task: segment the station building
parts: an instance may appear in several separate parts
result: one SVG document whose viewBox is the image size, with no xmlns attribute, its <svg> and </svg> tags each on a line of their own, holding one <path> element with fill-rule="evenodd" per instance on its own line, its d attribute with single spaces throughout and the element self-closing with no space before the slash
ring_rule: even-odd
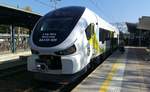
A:
<svg viewBox="0 0 150 92">
<path fill-rule="evenodd" d="M 128 31 L 130 32 L 129 39 L 128 38 L 129 42 L 129 45 L 136 46 L 145 46 L 149 47 L 150 45 L 150 16 L 141 16 L 143 17 L 139 18 L 139 22 L 137 23 L 131 23 L 127 22 L 126 25 L 127 23 Z"/>
<path fill-rule="evenodd" d="M 35 13 L 31 11 L 27 11 L 22 9 L 17 8 L 4 5 L 0 5 L 0 51 L 1 49 L 0 54 L 7 53 L 13 53 L 17 52 L 21 50 L 29 50 L 28 42 L 29 34 L 33 28 L 35 24 L 41 16 L 40 14 Z"/>
</svg>

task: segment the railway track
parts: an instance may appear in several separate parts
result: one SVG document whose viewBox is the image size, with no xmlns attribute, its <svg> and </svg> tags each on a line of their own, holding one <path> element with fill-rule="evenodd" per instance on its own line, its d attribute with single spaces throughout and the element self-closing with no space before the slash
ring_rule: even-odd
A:
<svg viewBox="0 0 150 92">
<path fill-rule="evenodd" d="M 103 63 L 106 58 L 112 54 L 113 53 L 109 53 L 107 56 L 107 57 L 104 58 L 98 57 L 92 60 L 92 63 L 89 64 L 90 68 L 89 66 L 87 72 L 71 81 L 71 82 L 63 84 L 56 84 L 45 82 L 40 83 L 39 81 L 39 85 L 35 87 L 34 86 L 34 91 L 30 91 L 33 92 L 69 92 L 74 88 L 84 79 L 93 71 L 100 65 Z"/>
<path fill-rule="evenodd" d="M 84 74 L 76 78 L 70 82 L 68 83 L 61 84 L 57 84 L 49 82 L 38 81 L 34 79 L 33 74 L 27 71 L 26 70 L 26 64 L 21 64 L 14 67 L 11 67 L 6 69 L 0 70 L 0 84 L 3 84 L 7 86 L 4 86 L 4 87 L 0 85 L 0 92 L 65 92 L 69 92 L 85 78 L 93 71 L 96 67 L 96 64 L 91 66 L 95 66 L 94 68 L 89 67 L 87 72 Z M 2 89 L 6 88 L 6 90 L 11 89 L 11 91 L 3 91 L 3 90 L 1 91 L 1 87 Z M 5 82 L 4 83 L 2 82 L 1 81 L 1 80 Z M 12 84 L 13 82 L 13 88 L 12 86 L 11 82 Z"/>
<path fill-rule="evenodd" d="M 33 91 L 34 90 L 33 92 L 69 92 L 75 87 L 84 79 L 94 70 L 95 70 L 95 68 L 101 64 L 102 63 L 103 63 L 104 60 L 100 61 L 102 62 L 97 63 L 95 61 L 101 60 L 99 59 L 101 58 L 97 58 L 93 60 L 94 63 L 89 64 L 89 66 L 90 66 L 92 67 L 88 67 L 88 71 L 82 75 L 76 78 L 70 82 L 68 83 L 61 84 L 57 84 L 46 82 L 39 82 L 39 85 L 35 87 L 34 87 Z"/>
<path fill-rule="evenodd" d="M 4 77 L 16 74 L 17 73 L 22 72 L 26 70 L 26 64 L 22 64 L 22 65 L 17 66 L 5 69 L 1 70 L 0 71 L 0 78 L 3 77 Z"/>
<path fill-rule="evenodd" d="M 21 57 L 18 59 L 10 61 L 7 61 L 1 64 L 0 65 L 0 78 L 15 74 L 19 72 L 22 72 L 26 70 L 27 62 L 26 63 L 27 57 L 21 56 L 23 57 Z"/>
<path fill-rule="evenodd" d="M 4 69 L 0 69 L 0 92 L 69 92 L 75 87 L 84 79 L 98 66 L 104 61 L 104 59 L 100 61 L 102 62 L 97 63 L 98 60 L 100 60 L 100 58 L 97 58 L 92 61 L 95 62 L 90 64 L 91 67 L 88 68 L 88 72 L 87 72 L 80 76 L 76 78 L 70 82 L 62 84 L 57 84 L 49 82 L 38 81 L 34 79 L 33 74 L 27 71 L 26 67 L 26 63 L 19 64 L 16 66 L 15 66 L 8 68 Z M 9 91 L 7 90 L 10 89 Z M 4 85 L 1 85 L 2 84 Z"/>
</svg>

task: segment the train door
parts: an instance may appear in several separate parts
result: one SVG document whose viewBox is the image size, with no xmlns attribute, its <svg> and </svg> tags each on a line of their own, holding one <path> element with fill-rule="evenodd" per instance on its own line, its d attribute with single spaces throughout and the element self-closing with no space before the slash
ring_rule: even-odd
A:
<svg viewBox="0 0 150 92">
<path fill-rule="evenodd" d="M 111 50 L 115 49 L 114 48 L 114 32 L 112 32 L 110 33 L 111 43 Z"/>
<path fill-rule="evenodd" d="M 93 56 L 95 56 L 100 52 L 99 48 L 99 44 L 95 30 L 95 24 L 93 23 L 91 23 L 87 28 L 85 32 L 86 32 L 87 39 L 90 45 L 91 47 L 92 45 L 92 50 Z"/>
</svg>

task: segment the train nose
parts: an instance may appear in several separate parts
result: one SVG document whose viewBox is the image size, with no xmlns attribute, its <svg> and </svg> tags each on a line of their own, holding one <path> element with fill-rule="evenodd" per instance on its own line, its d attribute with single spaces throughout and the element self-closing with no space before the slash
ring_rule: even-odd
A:
<svg viewBox="0 0 150 92">
<path fill-rule="evenodd" d="M 42 71 L 46 70 L 46 66 L 43 64 L 39 64 L 35 67 L 39 70 L 43 70 Z"/>
</svg>

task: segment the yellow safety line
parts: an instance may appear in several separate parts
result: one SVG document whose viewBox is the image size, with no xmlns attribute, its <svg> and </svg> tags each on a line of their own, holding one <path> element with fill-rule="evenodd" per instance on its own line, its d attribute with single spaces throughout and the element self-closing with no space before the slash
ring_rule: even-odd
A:
<svg viewBox="0 0 150 92">
<path fill-rule="evenodd" d="M 99 90 L 99 92 L 107 92 L 111 81 L 112 81 L 112 79 L 117 70 L 119 66 L 121 66 L 120 62 L 119 65 L 116 61 L 116 63 L 112 65 L 112 68 L 108 75 L 106 79 L 100 87 Z"/>
</svg>

